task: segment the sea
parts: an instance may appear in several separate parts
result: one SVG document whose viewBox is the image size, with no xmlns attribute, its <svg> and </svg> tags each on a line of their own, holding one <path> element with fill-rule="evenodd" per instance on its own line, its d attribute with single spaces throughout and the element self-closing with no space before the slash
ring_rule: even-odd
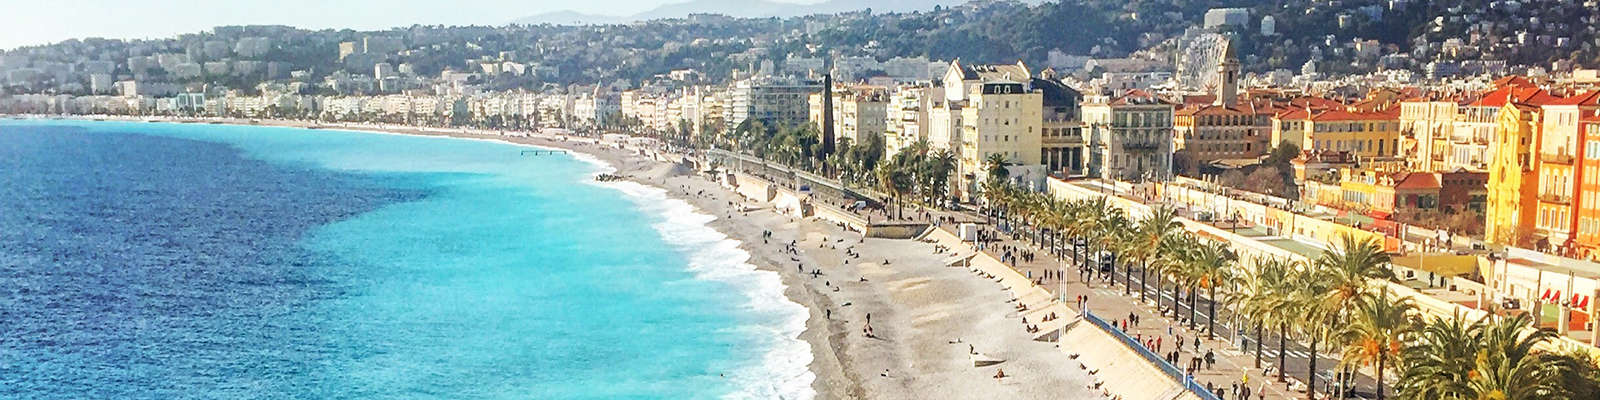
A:
<svg viewBox="0 0 1600 400">
<path fill-rule="evenodd" d="M 531 148 L 495 141 L 259 126 L 53 120 L 0 120 L 0 399 L 804 399 L 813 397 L 810 347 L 798 338 L 809 313 L 786 298 L 777 273 L 757 270 L 737 242 L 706 226 L 713 218 L 655 188 L 626 182 L 598 183 L 592 177 L 611 168 L 582 154 L 524 155 Z"/>
</svg>

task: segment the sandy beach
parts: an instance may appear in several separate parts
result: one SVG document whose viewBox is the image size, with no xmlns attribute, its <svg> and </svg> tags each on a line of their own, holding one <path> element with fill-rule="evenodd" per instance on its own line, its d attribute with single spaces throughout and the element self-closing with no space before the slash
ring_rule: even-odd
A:
<svg viewBox="0 0 1600 400">
<path fill-rule="evenodd" d="M 666 190 L 670 196 L 686 201 L 704 213 L 719 217 L 709 225 L 739 242 L 758 268 L 779 273 L 785 285 L 787 298 L 808 308 L 811 314 L 801 339 L 811 344 L 815 391 L 823 399 L 1103 398 L 1099 390 L 1087 388 L 1094 379 L 1052 341 L 1037 341 L 1025 329 L 1010 292 L 994 281 L 977 276 L 965 268 L 944 265 L 951 253 L 937 253 L 934 244 L 919 241 L 869 238 L 814 217 L 801 219 L 778 213 L 770 207 L 746 210 L 747 200 L 709 178 L 680 167 L 651 159 L 635 150 L 597 144 L 593 139 L 556 137 L 545 135 L 507 136 L 486 132 L 379 125 L 326 125 L 305 121 L 240 120 L 218 119 L 187 122 L 303 127 L 492 140 L 565 149 L 593 156 L 612 165 L 620 177 Z M 969 352 L 1004 361 L 992 366 L 975 367 Z M 862 334 L 870 319 L 873 337 Z M 1005 378 L 994 377 L 1003 369 Z"/>
<path fill-rule="evenodd" d="M 578 142 L 535 137 L 509 139 L 514 142 L 564 148 L 590 154 L 615 166 L 619 174 L 642 184 L 656 186 L 718 218 L 711 226 L 739 241 L 758 267 L 778 272 L 787 286 L 786 295 L 812 311 L 802 338 L 812 345 L 814 384 L 820 398 L 925 399 L 940 398 L 1098 398 L 1098 393 L 1085 388 L 1092 379 L 1051 342 L 1037 341 L 1023 329 L 1020 315 L 1012 308 L 1011 295 L 994 282 L 976 276 L 965 268 L 944 266 L 948 254 L 936 254 L 934 244 L 908 240 L 866 238 L 815 218 L 797 219 L 766 208 L 743 213 L 744 199 L 713 181 L 637 155 L 634 151 Z M 967 353 L 973 350 L 1006 362 L 981 368 L 974 367 Z M 869 314 L 875 338 L 861 334 Z M 993 378 L 1002 369 L 1008 378 Z M 505 138 L 461 135 L 474 138 Z"/>
</svg>

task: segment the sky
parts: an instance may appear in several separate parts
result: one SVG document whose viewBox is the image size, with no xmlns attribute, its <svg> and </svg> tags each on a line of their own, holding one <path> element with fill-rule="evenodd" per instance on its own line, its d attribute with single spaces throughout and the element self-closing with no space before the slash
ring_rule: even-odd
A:
<svg viewBox="0 0 1600 400">
<path fill-rule="evenodd" d="M 554 11 L 569 10 L 590 14 L 622 16 L 646 11 L 662 4 L 682 2 L 686 0 L 614 0 L 592 1 L 550 0 L 196 0 L 0 0 L 0 50 L 51 43 L 73 38 L 97 37 L 126 39 L 171 37 L 178 34 L 200 32 L 221 25 L 286 25 L 310 29 L 343 28 L 370 30 L 417 24 L 467 25 L 503 25 L 517 18 Z M 803 0 L 779 0 L 798 3 L 815 2 Z"/>
</svg>

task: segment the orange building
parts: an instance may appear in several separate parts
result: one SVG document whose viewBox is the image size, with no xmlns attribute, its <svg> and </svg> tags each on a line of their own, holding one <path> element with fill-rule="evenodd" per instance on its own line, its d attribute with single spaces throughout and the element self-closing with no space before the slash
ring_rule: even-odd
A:
<svg viewBox="0 0 1600 400">
<path fill-rule="evenodd" d="M 1580 116 L 1579 122 L 1582 144 L 1576 148 L 1576 183 L 1578 194 L 1574 196 L 1576 220 L 1573 249 L 1577 256 L 1593 260 L 1600 257 L 1600 111 L 1589 111 Z"/>
<path fill-rule="evenodd" d="M 1581 141 L 1584 134 L 1579 125 L 1584 114 L 1591 114 L 1600 107 L 1600 92 L 1592 92 L 1565 98 L 1552 100 L 1542 105 L 1539 139 L 1533 151 L 1537 151 L 1538 163 L 1537 175 L 1538 200 L 1535 236 L 1542 247 L 1567 256 L 1577 256 L 1579 247 L 1594 247 L 1592 243 L 1582 246 L 1573 234 L 1579 229 L 1578 210 L 1585 195 L 1579 192 L 1581 185 L 1577 184 L 1584 178 L 1584 169 L 1575 167 Z"/>
</svg>

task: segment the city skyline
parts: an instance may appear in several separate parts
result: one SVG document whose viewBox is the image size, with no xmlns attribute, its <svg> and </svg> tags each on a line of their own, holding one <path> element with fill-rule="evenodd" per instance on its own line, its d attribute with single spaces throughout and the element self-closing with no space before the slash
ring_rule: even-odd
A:
<svg viewBox="0 0 1600 400">
<path fill-rule="evenodd" d="M 476 2 L 476 7 L 463 8 L 453 3 L 412 0 L 352 0 L 333 3 L 309 0 L 206 2 L 193 2 L 178 0 L 150 0 L 135 2 L 104 0 L 79 0 L 65 3 L 28 2 L 6 5 L 7 12 L 0 15 L 0 51 L 84 38 L 153 39 L 206 31 L 217 26 L 240 25 L 285 25 L 308 29 L 340 29 L 377 30 L 414 25 L 505 25 L 525 16 L 568 11 L 593 15 L 624 16 L 669 4 L 683 3 L 689 1 L 621 0 L 602 3 L 566 2 L 551 0 L 514 1 L 510 0 L 487 0 Z M 815 0 L 772 0 L 785 3 L 810 4 Z"/>
</svg>

